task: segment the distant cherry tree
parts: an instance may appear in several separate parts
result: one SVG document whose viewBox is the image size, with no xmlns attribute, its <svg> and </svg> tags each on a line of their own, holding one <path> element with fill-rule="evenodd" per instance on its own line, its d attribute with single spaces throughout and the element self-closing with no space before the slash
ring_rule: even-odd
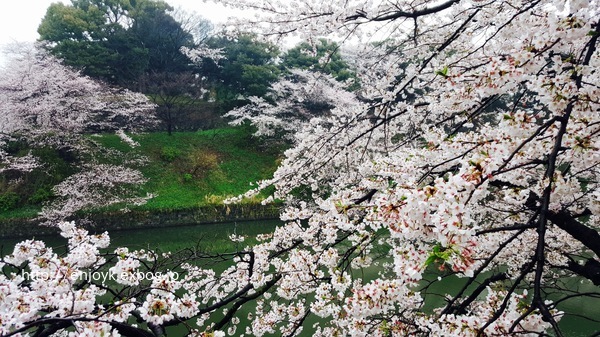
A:
<svg viewBox="0 0 600 337">
<path fill-rule="evenodd" d="M 23 142 L 32 147 L 49 147 L 77 153 L 81 156 L 93 153 L 92 148 L 98 144 L 90 144 L 89 140 L 81 135 L 94 132 L 117 132 L 126 141 L 131 141 L 123 131 L 141 130 L 155 124 L 154 107 L 144 95 L 119 88 L 113 88 L 89 78 L 61 64 L 59 60 L 37 46 L 16 45 L 0 81 L 0 172 L 14 171 L 19 172 L 29 171 L 43 164 L 32 155 L 21 155 L 8 153 L 3 145 L 13 141 Z M 117 165 L 104 165 L 103 169 L 98 169 L 98 163 L 93 161 L 83 164 L 86 178 L 77 174 L 70 178 L 71 182 L 54 188 L 55 195 L 61 200 L 61 206 L 53 205 L 44 214 L 54 214 L 53 220 L 57 220 L 56 215 L 61 214 L 61 220 L 86 206 L 111 204 L 120 200 L 117 193 L 107 193 L 113 185 L 126 184 L 139 184 L 144 180 L 139 173 L 127 172 L 129 168 Z M 103 203 L 91 202 L 98 201 L 101 194 L 106 196 Z M 79 186 L 84 182 L 87 188 Z M 62 209 L 58 213 L 56 207 Z"/>
<path fill-rule="evenodd" d="M 271 85 L 270 94 L 265 98 L 253 96 L 248 98 L 249 103 L 226 113 L 224 117 L 231 119 L 230 124 L 239 125 L 248 121 L 257 128 L 255 136 L 279 137 L 293 141 L 300 130 L 313 118 L 324 117 L 328 115 L 330 110 L 336 107 L 340 108 L 347 107 L 358 103 L 356 96 L 350 92 L 346 91 L 343 84 L 337 81 L 330 75 L 318 72 L 312 72 L 307 70 L 291 69 L 289 74 L 285 75 L 278 81 Z"/>
</svg>

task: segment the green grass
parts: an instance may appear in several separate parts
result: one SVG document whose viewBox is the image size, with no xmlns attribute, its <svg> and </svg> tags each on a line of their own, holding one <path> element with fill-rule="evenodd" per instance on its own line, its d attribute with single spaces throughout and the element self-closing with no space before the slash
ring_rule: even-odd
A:
<svg viewBox="0 0 600 337">
<path fill-rule="evenodd" d="M 86 154 L 81 160 L 115 164 L 119 164 L 141 158 L 146 158 L 146 163 L 137 167 L 149 181 L 139 190 L 142 195 L 149 193 L 156 196 L 143 205 L 136 208 L 146 211 L 164 211 L 183 210 L 200 206 L 221 204 L 224 199 L 242 194 L 252 188 L 251 184 L 270 177 L 276 168 L 278 158 L 281 154 L 281 149 L 266 147 L 250 135 L 254 132 L 247 127 L 228 127 L 196 132 L 176 132 L 169 136 L 166 132 L 158 132 L 130 135 L 140 146 L 133 148 L 113 134 L 91 135 L 87 139 L 97 143 L 93 154 Z M 8 177 L 0 179 L 0 195 L 17 192 L 19 196 L 18 208 L 11 208 L 0 212 L 0 220 L 34 218 L 47 200 L 52 200 L 51 187 L 64 179 L 75 171 L 76 160 L 68 161 L 69 157 L 46 149 L 34 149 L 43 164 L 43 169 L 29 173 L 16 185 L 11 187 L 7 185 Z M 94 212 L 102 212 L 120 209 L 124 205 L 116 205 L 90 211 Z M 265 197 L 264 193 L 256 198 L 245 202 L 255 203 Z"/>
<path fill-rule="evenodd" d="M 0 220 L 17 219 L 29 219 L 37 217 L 40 211 L 41 211 L 41 207 L 37 206 L 33 206 L 27 205 L 27 206 L 12 210 L 4 212 L 0 212 Z"/>
<path fill-rule="evenodd" d="M 250 136 L 251 132 L 245 128 L 222 128 L 212 130 L 193 132 L 176 132 L 170 136 L 166 133 L 151 133 L 132 135 L 133 139 L 139 143 L 140 147 L 130 148 L 114 135 L 102 135 L 94 139 L 104 146 L 121 151 L 126 156 L 144 155 L 150 160 L 141 170 L 149 181 L 143 187 L 142 192 L 158 195 L 140 207 L 145 210 L 174 210 L 219 203 L 224 199 L 244 193 L 252 187 L 251 183 L 270 177 L 276 168 L 278 152 L 274 150 L 263 150 L 259 143 Z"/>
</svg>

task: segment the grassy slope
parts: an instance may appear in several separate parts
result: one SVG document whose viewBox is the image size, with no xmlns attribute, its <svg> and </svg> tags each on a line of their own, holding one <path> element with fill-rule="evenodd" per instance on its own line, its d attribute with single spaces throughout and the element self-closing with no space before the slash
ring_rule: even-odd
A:
<svg viewBox="0 0 600 337">
<path fill-rule="evenodd" d="M 251 183 L 270 177 L 275 169 L 279 151 L 272 149 L 266 149 L 250 136 L 251 131 L 245 128 L 233 128 L 230 127 L 196 132 L 178 132 L 171 135 L 161 132 L 132 135 L 133 139 L 138 142 L 140 146 L 132 148 L 115 135 L 108 134 L 90 136 L 103 146 L 120 152 L 115 161 L 114 156 L 107 161 L 118 164 L 124 160 L 142 156 L 147 158 L 148 162 L 141 169 L 148 181 L 142 188 L 142 193 L 151 193 L 157 196 L 141 207 L 145 210 L 179 210 L 197 206 L 219 204 L 226 198 L 244 193 L 252 187 Z M 8 211 L 0 212 L 0 219 L 30 218 L 35 217 L 40 210 L 41 205 L 21 203 L 19 208 Z M 20 188 L 30 188 L 27 184 Z"/>
<path fill-rule="evenodd" d="M 0 212 L 0 220 L 13 219 L 22 219 L 35 218 L 41 210 L 41 207 L 37 206 L 26 205 L 26 206 L 13 210 L 2 212 Z"/>
<path fill-rule="evenodd" d="M 105 135 L 96 139 L 103 145 L 120 150 L 127 155 L 136 153 L 148 157 L 149 163 L 141 170 L 149 180 L 142 191 L 158 195 L 141 208 L 149 210 L 172 210 L 210 204 L 218 204 L 225 198 L 242 194 L 251 188 L 251 183 L 270 177 L 276 167 L 277 153 L 273 151 L 261 151 L 258 143 L 250 137 L 249 131 L 242 128 L 222 128 L 207 131 L 174 133 L 170 136 L 165 133 L 150 133 L 131 136 L 141 145 L 133 149 L 124 144 L 116 135 Z"/>
</svg>

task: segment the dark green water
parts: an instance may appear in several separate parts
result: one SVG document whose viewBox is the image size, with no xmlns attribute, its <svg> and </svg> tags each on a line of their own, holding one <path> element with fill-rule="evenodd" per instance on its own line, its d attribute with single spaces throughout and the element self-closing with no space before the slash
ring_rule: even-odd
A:
<svg viewBox="0 0 600 337">
<path fill-rule="evenodd" d="M 110 233 L 112 247 L 126 246 L 132 249 L 157 249 L 163 252 L 168 251 L 175 251 L 185 248 L 198 246 L 205 250 L 223 252 L 245 247 L 248 243 L 244 242 L 238 247 L 227 239 L 230 234 L 253 236 L 258 234 L 271 232 L 281 221 L 252 221 L 247 222 L 227 223 L 176 227 L 114 231 Z M 600 331 L 600 323 L 590 321 L 578 316 L 579 315 L 600 319 L 600 300 L 587 297 L 581 297 L 572 299 L 562 304 L 561 310 L 578 314 L 566 316 L 559 322 L 567 337 L 590 336 Z M 431 289 L 437 292 L 453 292 L 460 288 L 461 280 L 449 278 L 444 280 Z M 590 284 L 580 284 L 579 280 L 567 280 L 569 289 L 587 292 L 600 291 L 597 287 Z M 10 252 L 15 243 L 22 241 L 22 239 L 0 239 L 0 246 L 4 255 Z M 66 240 L 57 236 L 39 237 L 51 247 L 64 246 Z M 170 335 L 175 336 L 184 332 L 178 329 L 170 331 Z M 244 317 L 251 308 L 240 311 Z M 373 271 L 374 278 L 377 271 Z M 362 276 L 368 278 L 368 274 Z M 243 332 L 241 328 L 238 333 Z"/>
</svg>

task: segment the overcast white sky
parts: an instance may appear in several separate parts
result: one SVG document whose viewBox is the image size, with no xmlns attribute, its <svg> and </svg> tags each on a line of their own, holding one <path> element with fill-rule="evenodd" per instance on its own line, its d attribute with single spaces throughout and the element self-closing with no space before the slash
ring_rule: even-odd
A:
<svg viewBox="0 0 600 337">
<path fill-rule="evenodd" d="M 70 0 L 3 0 L 0 15 L 0 48 L 8 43 L 15 42 L 35 41 L 39 36 L 37 33 L 37 29 L 49 5 L 56 2 L 70 3 Z M 208 19 L 214 23 L 220 23 L 225 21 L 229 16 L 236 15 L 240 15 L 240 13 L 220 6 L 212 3 L 206 3 L 200 0 L 165 0 L 174 7 L 180 7 L 190 12 L 194 11 Z M 2 61 L 2 55 L 0 55 L 0 64 Z"/>
</svg>

